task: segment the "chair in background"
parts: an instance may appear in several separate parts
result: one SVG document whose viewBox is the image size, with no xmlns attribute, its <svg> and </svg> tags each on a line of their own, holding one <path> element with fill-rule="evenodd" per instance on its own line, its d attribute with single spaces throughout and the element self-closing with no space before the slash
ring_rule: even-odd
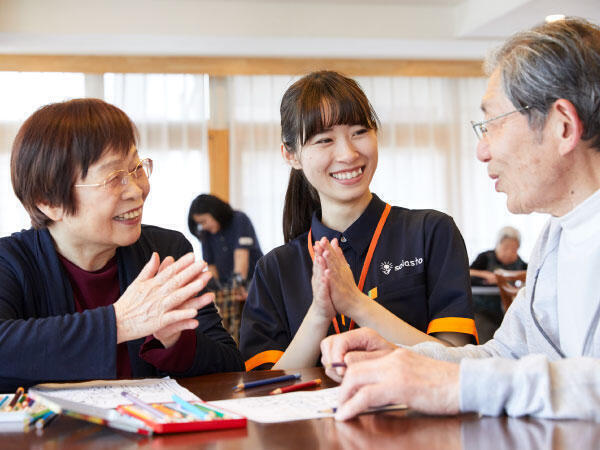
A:
<svg viewBox="0 0 600 450">
<path fill-rule="evenodd" d="M 246 288 L 242 286 L 235 285 L 233 286 L 227 286 L 221 289 L 215 291 L 215 304 L 222 319 L 223 326 L 233 338 L 239 345 L 239 334 L 241 322 L 241 317 L 247 294 Z"/>
<path fill-rule="evenodd" d="M 511 304 L 518 292 L 525 284 L 526 274 L 526 270 L 512 271 L 500 269 L 496 269 L 494 272 L 497 278 L 497 283 L 500 293 L 502 307 L 505 313 Z"/>
</svg>

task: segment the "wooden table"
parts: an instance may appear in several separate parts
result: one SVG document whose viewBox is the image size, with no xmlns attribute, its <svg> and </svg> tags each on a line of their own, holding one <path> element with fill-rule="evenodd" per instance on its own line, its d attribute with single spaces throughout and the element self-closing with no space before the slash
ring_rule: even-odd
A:
<svg viewBox="0 0 600 450">
<path fill-rule="evenodd" d="M 438 417 L 426 416 L 410 411 L 395 411 L 364 415 L 343 424 L 332 419 L 322 419 L 273 424 L 260 424 L 249 421 L 246 429 L 163 435 L 156 435 L 150 438 L 106 428 L 63 416 L 56 419 L 47 429 L 25 433 L 0 434 L 0 449 L 24 448 L 47 449 L 70 448 L 101 449 L 127 448 L 146 449 L 247 449 L 274 448 L 307 450 L 320 449 L 418 449 L 539 449 L 596 448 L 600 443 L 600 424 L 580 421 L 545 421 L 529 419 L 485 418 L 481 419 L 472 414 L 455 417 Z M 250 381 L 282 374 L 282 371 L 258 371 L 249 373 L 217 374 L 179 380 L 180 383 L 207 401 L 251 395 L 262 395 L 269 392 L 273 385 L 235 394 L 231 388 L 242 381 Z M 304 380 L 321 377 L 326 388 L 336 384 L 323 375 L 323 368 L 301 369 Z"/>
</svg>

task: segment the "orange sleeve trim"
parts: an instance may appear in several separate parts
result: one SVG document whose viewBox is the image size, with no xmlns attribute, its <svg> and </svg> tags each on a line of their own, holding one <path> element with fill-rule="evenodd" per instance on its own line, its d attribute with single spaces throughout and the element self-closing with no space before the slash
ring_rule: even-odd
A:
<svg viewBox="0 0 600 450">
<path fill-rule="evenodd" d="M 445 317 L 432 320 L 429 324 L 426 334 L 430 334 L 440 332 L 455 332 L 473 335 L 475 338 L 477 343 L 479 343 L 476 327 L 473 319 L 456 317 Z"/>
<path fill-rule="evenodd" d="M 255 355 L 249 359 L 245 363 L 245 368 L 247 372 L 263 364 L 268 363 L 276 363 L 280 359 L 284 352 L 277 350 L 268 350 Z"/>
</svg>

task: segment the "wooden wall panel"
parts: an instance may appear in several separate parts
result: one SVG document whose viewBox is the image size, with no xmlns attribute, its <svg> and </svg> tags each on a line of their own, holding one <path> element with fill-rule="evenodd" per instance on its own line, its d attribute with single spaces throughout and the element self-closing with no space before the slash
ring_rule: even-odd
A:
<svg viewBox="0 0 600 450">
<path fill-rule="evenodd" d="M 210 129 L 208 132 L 208 146 L 210 185 L 210 192 L 225 201 L 229 203 L 229 130 L 225 129 Z"/>
<path fill-rule="evenodd" d="M 336 70 L 351 76 L 418 76 L 441 77 L 474 77 L 483 76 L 482 61 L 478 60 L 410 60 L 388 59 L 345 59 L 323 58 L 253 58 L 231 57 L 157 56 L 112 56 L 90 55 L 22 55 L 0 54 L 0 71 L 36 71 L 102 73 L 108 72 L 127 73 L 206 73 L 213 76 L 262 74 L 303 74 L 314 70 L 325 69 Z"/>
</svg>

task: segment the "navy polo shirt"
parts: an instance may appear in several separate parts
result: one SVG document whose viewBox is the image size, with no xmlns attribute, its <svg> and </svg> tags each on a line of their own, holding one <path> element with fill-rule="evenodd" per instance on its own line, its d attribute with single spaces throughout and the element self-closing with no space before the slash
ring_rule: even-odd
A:
<svg viewBox="0 0 600 450">
<path fill-rule="evenodd" d="M 255 266 L 257 262 L 263 255 L 254 229 L 250 220 L 246 214 L 240 211 L 234 211 L 231 222 L 224 228 L 220 230 L 215 234 L 205 233 L 205 237 L 202 241 L 202 245 L 203 259 L 210 265 L 215 265 L 219 275 L 220 282 L 224 284 L 228 283 L 232 277 L 234 266 L 233 254 L 236 249 L 240 248 L 249 250 L 249 267 L 247 279 L 250 280 L 253 275 Z"/>
<path fill-rule="evenodd" d="M 363 291 L 397 316 L 416 328 L 426 333 L 449 332 L 468 333 L 476 337 L 472 308 L 468 260 L 463 239 L 452 218 L 436 210 L 411 210 L 399 207 L 392 207 L 379 239 L 367 274 Z M 259 261 L 249 291 L 242 317 L 240 336 L 240 348 L 248 370 L 255 368 L 270 368 L 281 356 L 297 331 L 312 302 L 311 276 L 312 262 L 308 249 L 308 231 L 287 244 L 271 251 Z M 315 213 L 312 220 L 312 234 L 313 242 L 325 236 L 329 239 L 337 238 L 357 284 L 372 237 L 386 204 L 375 195 L 361 216 L 342 234 L 323 225 Z M 350 320 L 346 318 L 344 327 L 338 315 L 337 320 L 341 331 L 347 330 Z M 328 334 L 335 333 L 331 325 Z"/>
</svg>

